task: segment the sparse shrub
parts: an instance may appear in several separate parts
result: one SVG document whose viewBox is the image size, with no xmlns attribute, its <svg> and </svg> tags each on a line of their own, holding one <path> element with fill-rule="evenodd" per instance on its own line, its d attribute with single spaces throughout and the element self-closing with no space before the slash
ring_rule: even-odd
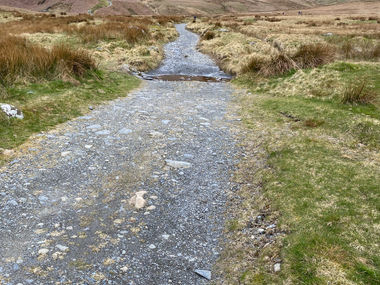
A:
<svg viewBox="0 0 380 285">
<path fill-rule="evenodd" d="M 347 86 L 343 94 L 342 95 L 341 102 L 345 104 L 349 103 L 350 104 L 366 104 L 371 102 L 376 97 L 373 91 L 368 88 L 368 84 L 367 81 L 362 79 L 356 82 L 353 82 Z"/>
<path fill-rule="evenodd" d="M 301 46 L 296 53 L 292 58 L 297 64 L 301 68 L 311 68 L 319 66 L 330 62 L 334 59 L 335 53 L 335 49 L 329 45 L 318 43 L 314 44 L 310 44 Z"/>
<path fill-rule="evenodd" d="M 210 40 L 215 38 L 215 33 L 212 31 L 207 31 L 202 35 L 202 39 L 205 40 Z"/>
</svg>

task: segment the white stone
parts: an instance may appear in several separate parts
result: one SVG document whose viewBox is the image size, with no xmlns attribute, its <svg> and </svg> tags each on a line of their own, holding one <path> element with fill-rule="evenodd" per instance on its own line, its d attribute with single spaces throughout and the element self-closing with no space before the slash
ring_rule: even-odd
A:
<svg viewBox="0 0 380 285">
<path fill-rule="evenodd" d="M 151 131 L 149 134 L 150 136 L 154 138 L 155 137 L 160 137 L 164 135 L 160 132 L 156 131 Z"/>
<path fill-rule="evenodd" d="M 85 145 L 86 150 L 87 149 L 91 149 L 92 147 L 92 145 Z"/>
<path fill-rule="evenodd" d="M 0 104 L 0 108 L 7 116 L 12 118 L 23 119 L 24 117 L 23 113 L 15 107 L 13 105 L 7 104 Z"/>
<path fill-rule="evenodd" d="M 276 263 L 274 266 L 274 272 L 279 272 L 281 269 L 281 264 L 280 263 Z"/>
<path fill-rule="evenodd" d="M 147 206 L 147 210 L 151 211 L 157 208 L 155 207 L 157 206 L 152 205 L 148 207 Z"/>
<path fill-rule="evenodd" d="M 68 247 L 63 245 L 57 244 L 56 246 L 59 250 L 64 252 L 68 251 L 69 248 Z"/>
<path fill-rule="evenodd" d="M 167 160 L 169 159 L 165 160 L 166 164 L 171 167 L 176 168 L 189 168 L 193 165 L 192 164 L 188 162 L 183 161 Z"/>
<path fill-rule="evenodd" d="M 123 272 L 127 272 L 128 271 L 128 267 L 126 266 L 123 267 L 119 269 Z"/>
<path fill-rule="evenodd" d="M 72 152 L 70 151 L 63 151 L 65 152 L 61 152 L 61 156 L 64 157 L 70 154 Z"/>
<path fill-rule="evenodd" d="M 196 272 L 195 273 L 204 278 L 208 280 L 211 280 L 211 271 L 207 270 L 202 270 L 198 269 L 194 271 Z"/>
<path fill-rule="evenodd" d="M 130 129 L 124 128 L 118 131 L 120 132 L 117 133 L 124 135 L 126 135 L 132 133 L 132 130 Z"/>
<path fill-rule="evenodd" d="M 134 206 L 136 209 L 140 209 L 145 207 L 146 203 L 146 200 L 144 199 L 144 195 L 148 192 L 144 191 L 138 191 L 140 192 L 136 192 L 134 196 L 129 200 L 129 204 Z"/>
<path fill-rule="evenodd" d="M 170 236 L 167 234 L 163 234 L 162 237 L 163 239 L 168 240 Z"/>
<path fill-rule="evenodd" d="M 46 255 L 49 251 L 48 249 L 44 248 L 43 248 L 39 250 L 38 253 L 38 254 L 42 255 Z"/>
<path fill-rule="evenodd" d="M 155 249 L 156 247 L 154 244 L 150 244 L 149 247 L 151 249 Z"/>
</svg>

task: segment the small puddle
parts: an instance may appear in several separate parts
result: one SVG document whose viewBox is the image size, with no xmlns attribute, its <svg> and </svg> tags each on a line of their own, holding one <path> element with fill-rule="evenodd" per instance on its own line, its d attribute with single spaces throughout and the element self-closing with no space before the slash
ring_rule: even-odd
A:
<svg viewBox="0 0 380 285">
<path fill-rule="evenodd" d="M 205 76 L 197 75 L 194 76 L 190 75 L 163 75 L 151 76 L 143 75 L 142 78 L 146 80 L 152 80 L 173 81 L 190 81 L 211 82 L 227 82 L 231 80 L 230 78 L 221 78 Z"/>
</svg>

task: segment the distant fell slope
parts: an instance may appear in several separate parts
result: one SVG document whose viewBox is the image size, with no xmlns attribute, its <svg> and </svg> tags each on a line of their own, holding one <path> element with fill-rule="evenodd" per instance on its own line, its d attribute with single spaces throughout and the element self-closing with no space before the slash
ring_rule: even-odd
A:
<svg viewBox="0 0 380 285">
<path fill-rule="evenodd" d="M 176 0 L 0 0 L 0 6 L 6 6 L 19 8 L 42 12 L 90 13 L 101 14 L 122 14 L 131 15 L 135 14 L 139 15 L 158 14 L 221 14 L 228 13 L 263 12 L 287 10 L 304 9 L 326 5 L 353 2 L 356 0 L 234 0 L 230 1 L 222 0 L 184 0 L 180 1 Z"/>
</svg>

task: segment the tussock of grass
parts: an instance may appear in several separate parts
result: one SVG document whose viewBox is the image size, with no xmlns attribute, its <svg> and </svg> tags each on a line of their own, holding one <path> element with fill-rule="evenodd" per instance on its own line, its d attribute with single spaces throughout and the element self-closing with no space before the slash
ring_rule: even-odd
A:
<svg viewBox="0 0 380 285">
<path fill-rule="evenodd" d="M 275 55 L 268 59 L 253 56 L 247 64 L 242 68 L 242 72 L 254 72 L 264 76 L 271 76 L 283 74 L 297 68 L 310 68 L 317 67 L 332 61 L 335 54 L 334 49 L 327 45 L 316 43 L 318 44 L 302 45 L 293 56 L 289 56 L 282 52 Z"/>
<path fill-rule="evenodd" d="M 57 78 L 72 77 L 82 77 L 96 69 L 95 62 L 88 53 L 83 50 L 75 50 L 63 45 L 55 46 L 50 50 L 44 48 L 38 45 L 33 44 L 22 38 L 11 36 L 0 37 L 0 83 L 4 85 L 8 85 L 13 83 L 18 80 L 45 80 Z"/>
<path fill-rule="evenodd" d="M 353 83 L 346 87 L 341 99 L 342 103 L 348 103 L 352 104 L 355 103 L 364 104 L 372 102 L 376 97 L 374 93 L 367 87 L 368 84 L 369 83 L 363 80 Z"/>
<path fill-rule="evenodd" d="M 204 33 L 201 38 L 204 40 L 210 40 L 214 38 L 215 38 L 215 33 L 212 31 L 208 31 Z"/>
</svg>

